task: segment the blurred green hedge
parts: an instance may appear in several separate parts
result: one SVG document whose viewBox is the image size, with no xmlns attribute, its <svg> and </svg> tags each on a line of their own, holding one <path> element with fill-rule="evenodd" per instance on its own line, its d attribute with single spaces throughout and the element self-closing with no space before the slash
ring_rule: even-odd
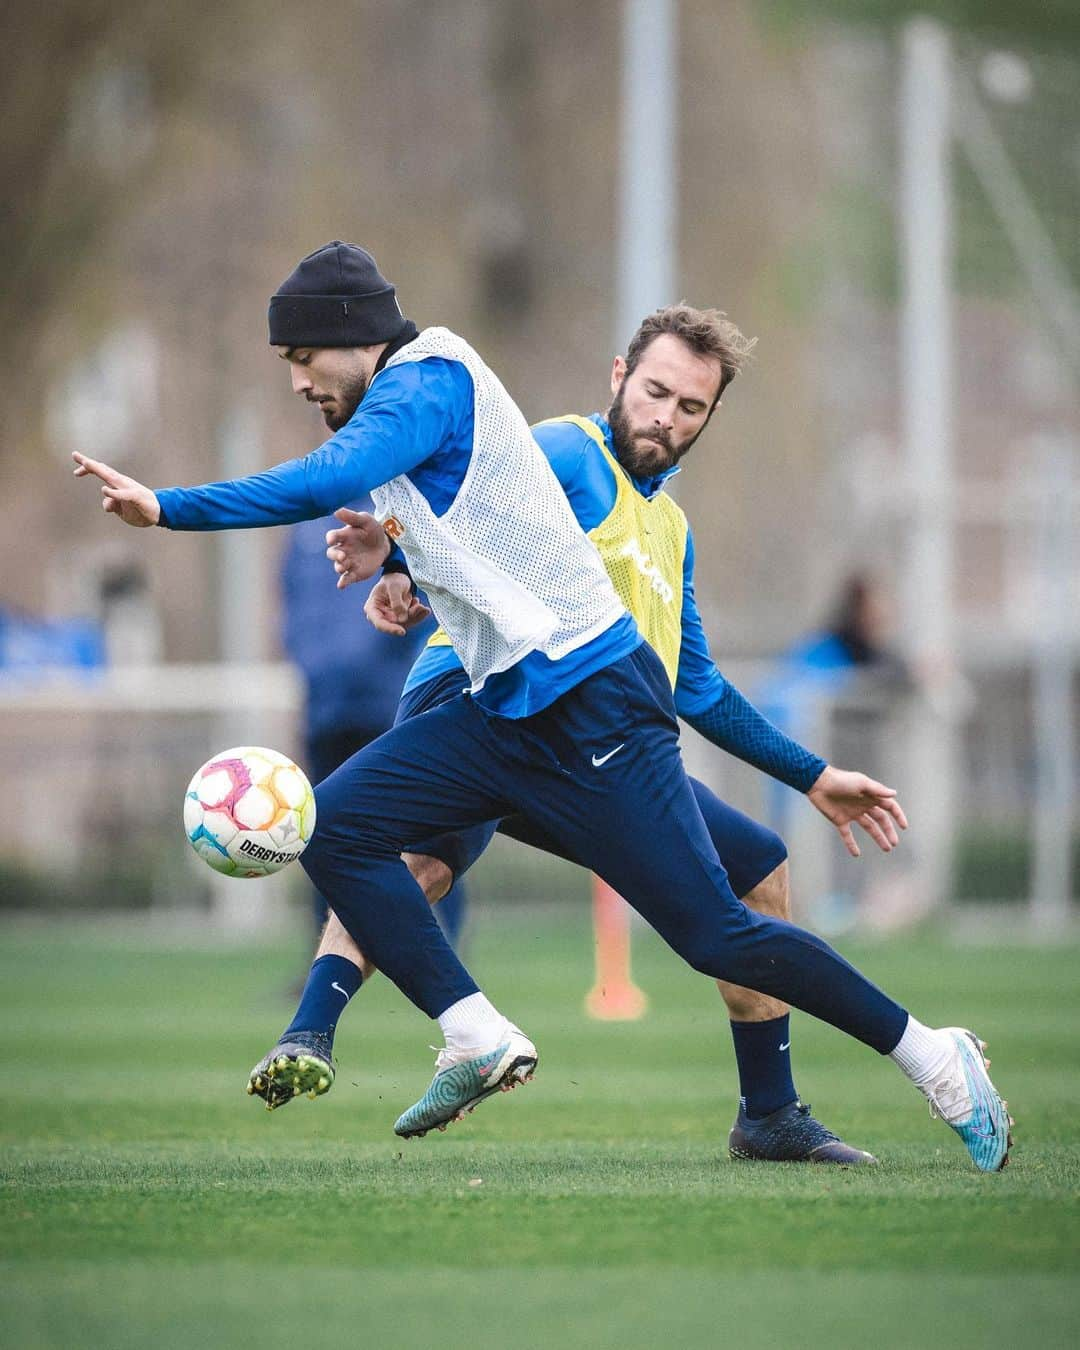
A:
<svg viewBox="0 0 1080 1350">
<path fill-rule="evenodd" d="M 0 858 L 0 912 L 139 911 L 209 903 L 209 886 L 185 856 L 178 859 L 173 838 L 167 848 L 151 842 L 138 854 L 105 853 L 84 860 L 77 872 L 50 870 L 28 859 Z M 1032 839 L 1025 830 L 985 826 L 967 830 L 956 839 L 953 866 L 953 895 L 956 902 L 1013 903 L 1029 899 L 1033 861 Z M 469 878 L 470 894 L 481 902 L 536 904 L 588 896 L 588 881 L 581 869 L 498 837 Z M 1072 895 L 1080 901 L 1080 831 L 1074 836 L 1071 859 Z"/>
<path fill-rule="evenodd" d="M 953 865 L 953 895 L 956 902 L 1005 903 L 1029 899 L 1033 876 L 1034 850 L 1032 838 L 1028 832 L 987 826 L 967 830 L 956 838 Z M 1074 900 L 1080 899 L 1080 831 L 1073 835 L 1070 861 L 1071 891 Z"/>
</svg>

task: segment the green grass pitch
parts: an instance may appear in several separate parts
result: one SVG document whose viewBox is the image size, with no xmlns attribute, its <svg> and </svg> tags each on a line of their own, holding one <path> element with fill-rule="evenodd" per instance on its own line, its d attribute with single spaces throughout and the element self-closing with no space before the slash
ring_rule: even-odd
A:
<svg viewBox="0 0 1080 1350">
<path fill-rule="evenodd" d="M 338 1035 L 338 1081 L 329 1096 L 268 1113 L 243 1091 L 248 1069 L 283 1027 L 303 957 L 297 946 L 222 951 L 71 929 L 7 930 L 0 958 L 4 1066 L 0 1118 L 3 1164 L 0 1341 L 12 1347 L 396 1346 L 440 1348 L 802 1346 L 1061 1346 L 1079 1344 L 1080 948 L 955 948 L 924 935 L 851 950 L 866 970 L 931 1023 L 969 1022 L 990 1042 L 994 1074 L 1017 1116 L 1016 1150 L 1005 1174 L 984 1177 L 888 1062 L 801 1016 L 792 1019 L 797 1082 L 821 1119 L 883 1160 L 876 1171 L 733 1164 L 724 1147 L 736 1100 L 732 1053 L 718 994 L 644 931 L 635 940 L 636 973 L 652 1001 L 648 1018 L 631 1026 L 589 1023 L 581 1009 L 592 966 L 586 914 L 572 906 L 544 917 L 494 910 L 475 922 L 469 960 L 491 994 L 539 1043 L 542 1064 L 532 1085 L 486 1103 L 465 1123 L 418 1141 L 396 1141 L 391 1122 L 428 1084 L 435 1028 L 379 979 L 357 997 Z"/>
</svg>

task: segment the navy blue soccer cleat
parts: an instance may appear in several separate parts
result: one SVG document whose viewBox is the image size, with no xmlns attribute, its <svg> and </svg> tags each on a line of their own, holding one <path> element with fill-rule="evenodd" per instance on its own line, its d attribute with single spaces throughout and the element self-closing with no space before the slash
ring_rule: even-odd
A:
<svg viewBox="0 0 1080 1350">
<path fill-rule="evenodd" d="M 778 1162 L 828 1163 L 843 1166 L 860 1166 L 877 1164 L 872 1154 L 846 1144 L 813 1117 L 809 1106 L 797 1100 L 760 1119 L 749 1119 L 742 1103 L 729 1136 L 729 1152 L 732 1159 Z"/>
<path fill-rule="evenodd" d="M 332 1085 L 335 1077 L 330 1038 L 323 1032 L 301 1031 L 289 1034 L 255 1065 L 251 1072 L 246 1089 L 249 1095 L 257 1095 L 265 1101 L 267 1110 L 273 1110 L 291 1101 L 303 1093 L 312 1099 L 327 1092 Z"/>
</svg>

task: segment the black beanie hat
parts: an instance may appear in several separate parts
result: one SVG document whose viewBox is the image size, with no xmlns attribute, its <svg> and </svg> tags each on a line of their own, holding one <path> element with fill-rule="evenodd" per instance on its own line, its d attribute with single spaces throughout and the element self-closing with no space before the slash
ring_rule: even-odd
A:
<svg viewBox="0 0 1080 1350">
<path fill-rule="evenodd" d="M 395 296 L 395 288 L 380 273 L 371 254 L 356 245 L 334 240 L 304 258 L 271 298 L 269 308 L 269 343 L 275 346 L 298 347 L 352 347 L 376 345 L 396 339 L 407 326 Z"/>
</svg>

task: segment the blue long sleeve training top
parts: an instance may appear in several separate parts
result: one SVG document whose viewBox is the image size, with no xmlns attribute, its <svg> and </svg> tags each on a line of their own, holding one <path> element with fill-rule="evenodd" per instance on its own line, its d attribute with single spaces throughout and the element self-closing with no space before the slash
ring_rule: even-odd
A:
<svg viewBox="0 0 1080 1350">
<path fill-rule="evenodd" d="M 464 480 L 473 452 L 474 388 L 467 367 L 451 359 L 431 357 L 386 367 L 376 375 L 351 420 L 313 452 L 248 477 L 189 488 L 175 487 L 157 490 L 162 525 L 173 530 L 213 530 L 290 524 L 324 515 L 405 473 L 439 516 L 447 512 Z M 491 676 L 476 696 L 477 702 L 498 715 L 521 718 L 540 711 L 585 678 L 633 651 L 643 640 L 630 614 L 624 614 L 603 633 L 556 662 L 535 650 L 506 671 Z"/>
<path fill-rule="evenodd" d="M 754 707 L 723 675 L 713 660 L 696 601 L 694 589 L 694 550 L 692 534 L 688 532 L 684 561 L 680 653 L 674 697 L 679 716 L 712 743 L 796 789 L 806 792 L 827 766 L 825 761 L 786 735 Z M 593 440 L 573 423 L 555 422 L 535 426 L 532 433 L 549 461 L 583 529 L 589 532 L 609 515 L 616 501 L 616 476 Z M 424 648 L 406 679 L 405 692 L 457 668 L 464 670 L 452 647 L 441 645 Z M 635 489 L 648 499 L 661 490 L 677 468 L 644 480 L 628 475 Z M 610 427 L 600 414 L 590 417 L 603 433 L 609 450 L 614 454 Z"/>
</svg>

